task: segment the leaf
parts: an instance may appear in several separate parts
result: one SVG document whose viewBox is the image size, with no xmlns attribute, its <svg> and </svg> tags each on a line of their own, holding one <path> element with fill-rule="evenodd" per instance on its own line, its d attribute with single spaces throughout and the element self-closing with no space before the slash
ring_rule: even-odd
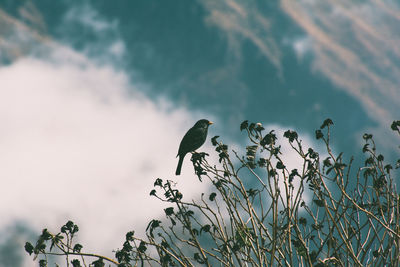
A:
<svg viewBox="0 0 400 267">
<path fill-rule="evenodd" d="M 193 234 L 194 234 L 198 236 L 199 235 L 199 231 L 197 229 L 193 228 L 192 230 Z"/>
<path fill-rule="evenodd" d="M 209 199 L 210 201 L 214 201 L 216 197 L 217 194 L 214 192 L 210 194 Z"/>
<path fill-rule="evenodd" d="M 291 143 L 298 138 L 298 136 L 297 132 L 289 130 L 287 130 L 284 134 L 283 136 L 289 139 L 290 144 Z"/>
<path fill-rule="evenodd" d="M 281 146 L 277 146 L 279 147 L 276 147 L 272 149 L 271 148 L 271 153 L 276 156 L 279 154 L 281 154 L 280 150 L 281 148 Z"/>
<path fill-rule="evenodd" d="M 284 169 L 285 167 L 285 165 L 280 161 L 278 161 L 276 165 L 276 168 L 279 169 Z"/>
<path fill-rule="evenodd" d="M 311 159 L 315 159 L 320 155 L 311 148 L 308 149 L 308 154 Z"/>
<path fill-rule="evenodd" d="M 147 246 L 145 242 L 141 241 L 140 246 L 139 244 L 138 250 L 140 253 L 144 253 L 147 249 Z"/>
<path fill-rule="evenodd" d="M 174 209 L 173 207 L 169 207 L 165 209 L 164 209 L 166 216 L 170 216 L 170 215 L 174 214 L 173 208 Z"/>
<path fill-rule="evenodd" d="M 47 260 L 43 259 L 39 261 L 39 266 L 42 267 L 47 267 Z"/>
<path fill-rule="evenodd" d="M 388 164 L 384 166 L 384 170 L 385 169 L 388 174 L 392 168 L 393 170 L 393 167 L 389 164 Z"/>
<path fill-rule="evenodd" d="M 253 131 L 255 128 L 256 124 L 254 123 L 250 123 L 249 127 L 248 127 L 250 131 Z"/>
<path fill-rule="evenodd" d="M 367 140 L 372 139 L 373 135 L 372 134 L 368 134 L 366 132 L 363 136 L 363 139 L 367 141 Z"/>
<path fill-rule="evenodd" d="M 75 244 L 75 246 L 73 248 L 73 252 L 77 252 L 80 253 L 82 248 L 84 247 L 80 244 Z"/>
<path fill-rule="evenodd" d="M 162 179 L 158 178 L 157 178 L 154 183 L 154 186 L 158 186 L 162 187 L 162 181 L 163 183 Z"/>
<path fill-rule="evenodd" d="M 127 233 L 126 236 L 126 240 L 129 241 L 133 241 L 134 239 L 134 231 L 131 231 Z"/>
<path fill-rule="evenodd" d="M 261 123 L 256 123 L 256 131 L 260 132 L 264 130 L 265 129 L 262 125 Z"/>
<path fill-rule="evenodd" d="M 326 157 L 328 158 L 324 159 L 323 164 L 325 167 L 329 167 L 332 166 L 331 162 L 330 161 L 330 157 Z"/>
<path fill-rule="evenodd" d="M 216 140 L 220 137 L 218 136 L 213 136 L 215 137 L 211 138 L 211 141 L 213 146 L 217 146 L 218 145 L 218 141 Z"/>
<path fill-rule="evenodd" d="M 73 267 L 82 267 L 80 261 L 77 259 L 75 259 L 71 261 Z"/>
<path fill-rule="evenodd" d="M 222 145 L 219 145 L 216 149 L 217 152 L 226 151 L 228 150 L 228 146 L 224 144 L 220 144 Z"/>
<path fill-rule="evenodd" d="M 254 161 L 255 157 L 254 159 L 254 156 L 249 155 L 245 158 L 249 161 Z"/>
<path fill-rule="evenodd" d="M 189 216 L 193 216 L 194 214 L 194 212 L 190 210 L 189 210 L 184 214 L 189 217 Z"/>
<path fill-rule="evenodd" d="M 194 253 L 194 258 L 198 263 L 203 264 L 206 262 L 201 258 L 199 253 L 195 252 L 197 253 Z"/>
<path fill-rule="evenodd" d="M 73 227 L 72 231 L 71 232 L 72 235 L 78 232 L 79 230 L 78 224 L 77 226 L 76 223 Z"/>
<path fill-rule="evenodd" d="M 93 267 L 104 267 L 105 265 L 103 261 L 104 260 L 100 258 L 100 259 L 97 260 L 92 262 Z"/>
<path fill-rule="evenodd" d="M 129 241 L 125 241 L 123 245 L 123 250 L 126 251 L 131 251 L 133 248 Z"/>
<path fill-rule="evenodd" d="M 289 181 L 291 184 L 295 176 L 299 176 L 300 177 L 299 173 L 298 175 L 298 171 L 297 169 L 293 169 L 289 175 Z"/>
<path fill-rule="evenodd" d="M 324 201 L 323 200 L 315 199 L 312 201 L 319 207 L 323 207 L 324 205 Z"/>
<path fill-rule="evenodd" d="M 52 237 L 50 233 L 49 233 L 47 229 L 43 229 L 42 232 L 41 236 L 39 237 L 42 238 L 44 240 L 50 240 Z"/>
<path fill-rule="evenodd" d="M 400 126 L 400 121 L 399 120 L 397 121 L 393 121 L 393 123 L 391 125 L 391 129 L 394 131 L 398 131 L 398 127 Z"/>
<path fill-rule="evenodd" d="M 274 135 L 274 130 L 271 131 L 266 135 L 264 137 L 261 141 L 260 143 L 261 145 L 262 146 L 274 144 L 276 140 L 277 139 L 275 133 Z"/>
<path fill-rule="evenodd" d="M 367 158 L 365 161 L 365 165 L 372 165 L 374 163 L 374 159 L 371 157 Z"/>
<path fill-rule="evenodd" d="M 343 170 L 347 165 L 343 163 L 336 162 L 334 166 L 335 169 L 338 170 Z"/>
<path fill-rule="evenodd" d="M 242 122 L 240 126 L 240 131 L 241 131 L 248 128 L 248 120 L 246 120 Z"/>
<path fill-rule="evenodd" d="M 364 145 L 362 151 L 364 153 L 365 153 L 369 150 L 368 149 L 369 144 L 368 143 Z"/>
<path fill-rule="evenodd" d="M 183 194 L 178 191 L 177 193 L 176 191 L 175 197 L 173 202 L 176 202 L 182 199 L 183 198 Z"/>
<path fill-rule="evenodd" d="M 246 155 L 251 156 L 253 156 L 254 157 L 257 151 L 258 146 L 257 145 L 253 145 L 251 146 L 247 146 L 246 149 Z"/>
<path fill-rule="evenodd" d="M 253 197 L 259 192 L 256 188 L 256 190 L 252 188 L 250 188 L 250 189 L 246 191 L 249 196 L 249 197 Z"/>
<path fill-rule="evenodd" d="M 209 232 L 211 228 L 212 227 L 208 224 L 203 226 L 202 226 L 200 230 L 200 234 L 203 232 L 201 231 L 208 232 Z"/>
<path fill-rule="evenodd" d="M 249 160 L 247 163 L 248 167 L 251 169 L 255 169 L 257 167 L 253 160 Z"/>
<path fill-rule="evenodd" d="M 257 163 L 259 163 L 257 164 L 261 167 L 265 167 L 268 161 L 266 161 L 268 160 L 264 158 L 260 158 Z"/>
<path fill-rule="evenodd" d="M 73 222 L 69 220 L 65 225 L 70 232 L 71 232 L 74 226 L 74 223 Z"/>
<path fill-rule="evenodd" d="M 329 127 L 331 125 L 333 125 L 333 121 L 329 118 L 327 118 L 320 127 L 320 129 L 322 129 L 328 126 Z"/>
<path fill-rule="evenodd" d="M 162 221 L 156 220 L 152 219 L 154 220 L 150 221 L 150 222 L 146 228 L 147 229 L 145 230 L 150 232 L 150 236 L 154 238 L 154 234 L 153 233 L 154 229 L 155 229 L 160 226 L 161 222 Z"/>
<path fill-rule="evenodd" d="M 30 242 L 26 242 L 24 247 L 26 252 L 29 253 L 30 256 L 33 252 L 34 247 L 33 246 Z"/>
<path fill-rule="evenodd" d="M 169 266 L 169 264 L 167 264 L 172 262 L 171 256 L 168 254 L 166 254 L 164 255 L 161 257 L 160 256 L 160 261 L 162 266 Z"/>
<path fill-rule="evenodd" d="M 323 135 L 322 131 L 318 129 L 318 130 L 315 131 L 315 135 L 317 140 L 323 138 L 324 135 Z"/>
<path fill-rule="evenodd" d="M 34 252 L 35 254 L 39 254 L 40 252 L 44 253 L 46 248 L 46 244 L 45 244 L 43 239 L 39 239 L 37 243 L 35 249 L 34 247 Z"/>
</svg>

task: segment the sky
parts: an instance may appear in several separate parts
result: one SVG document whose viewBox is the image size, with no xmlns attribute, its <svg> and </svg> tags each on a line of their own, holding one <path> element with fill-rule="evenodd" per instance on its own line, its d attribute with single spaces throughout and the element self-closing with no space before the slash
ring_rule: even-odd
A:
<svg viewBox="0 0 400 267">
<path fill-rule="evenodd" d="M 126 232 L 131 230 L 144 231 L 149 220 L 162 214 L 162 204 L 149 195 L 156 177 L 175 180 L 189 200 L 208 188 L 194 176 L 189 159 L 185 160 L 182 175 L 175 178 L 176 155 L 181 137 L 198 119 L 205 118 L 214 121 L 208 136 L 220 135 L 225 142 L 239 148 L 246 138 L 239 130 L 240 123 L 247 119 L 277 130 L 280 135 L 287 129 L 297 130 L 307 146 L 319 147 L 313 139 L 314 132 L 328 116 L 334 121 L 333 142 L 335 151 L 344 151 L 348 156 L 359 155 L 362 133 L 373 133 L 382 152 L 390 158 L 398 158 L 398 138 L 389 129 L 391 122 L 399 119 L 400 83 L 400 27 L 400 5 L 394 1 L 349 1 L 335 0 L 324 3 L 312 0 L 248 1 L 231 0 L 213 1 L 130 1 L 62 1 L 0 0 L 0 145 L 0 178 L 0 267 L 11 261 L 18 267 L 37 266 L 29 257 L 18 251 L 28 238 L 33 240 L 43 227 L 55 231 L 68 220 L 74 220 L 81 228 L 80 239 L 87 248 L 109 255 L 120 246 Z M 212 155 L 212 146 L 208 140 L 202 149 Z M 295 166 L 296 160 L 288 157 Z"/>
</svg>

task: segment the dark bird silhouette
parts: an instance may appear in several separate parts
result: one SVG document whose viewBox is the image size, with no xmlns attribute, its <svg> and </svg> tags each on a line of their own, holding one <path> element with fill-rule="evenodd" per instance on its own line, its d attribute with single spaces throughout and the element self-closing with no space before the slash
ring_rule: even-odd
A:
<svg viewBox="0 0 400 267">
<path fill-rule="evenodd" d="M 214 123 L 205 119 L 197 121 L 195 125 L 187 131 L 182 140 L 180 144 L 178 152 L 177 157 L 179 156 L 179 160 L 176 171 L 175 175 L 180 175 L 183 161 L 184 158 L 187 153 L 194 151 L 204 144 L 205 140 L 206 141 L 209 124 L 210 125 Z"/>
</svg>

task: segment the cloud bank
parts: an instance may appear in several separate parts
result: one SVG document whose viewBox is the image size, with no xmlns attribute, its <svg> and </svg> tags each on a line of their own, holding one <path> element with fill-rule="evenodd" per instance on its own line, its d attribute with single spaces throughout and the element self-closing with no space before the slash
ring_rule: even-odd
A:
<svg viewBox="0 0 400 267">
<path fill-rule="evenodd" d="M 85 47 L 82 54 L 53 40 L 41 32 L 0 10 L 0 22 L 4 27 L 0 40 L 0 61 L 10 63 L 0 67 L 1 88 L 0 93 L 0 154 L 2 185 L 0 189 L 0 231 L 13 228 L 16 222 L 25 223 L 38 232 L 45 227 L 55 232 L 68 220 L 72 220 L 80 226 L 79 240 L 87 251 L 94 251 L 112 256 L 112 250 L 120 247 L 127 231 L 136 230 L 138 234 L 143 233 L 148 222 L 162 213 L 164 204 L 149 195 L 155 178 L 174 179 L 188 199 L 206 190 L 206 186 L 199 183 L 193 172 L 189 159 L 185 160 L 181 177 L 175 177 L 176 155 L 179 143 L 185 131 L 200 117 L 207 116 L 201 113 L 174 107 L 172 102 L 164 98 L 150 99 L 141 93 L 141 86 L 133 84 L 125 70 L 117 66 L 126 52 L 125 45 L 116 32 L 116 22 L 107 22 L 88 6 L 73 8 L 65 15 L 64 22 L 70 23 L 86 13 L 90 15 L 86 20 L 76 22 L 98 33 L 106 31 L 114 37 L 113 41 Z M 25 266 L 37 266 L 30 258 L 26 257 Z M 21 249 L 26 240 L 18 240 Z"/>
<path fill-rule="evenodd" d="M 55 231 L 69 219 L 79 224 L 82 230 L 81 237 L 90 248 L 107 249 L 107 253 L 119 246 L 124 233 L 137 226 L 139 232 L 143 231 L 147 222 L 162 212 L 160 202 L 149 196 L 155 178 L 175 179 L 176 153 L 182 135 L 195 119 L 188 111 L 173 108 L 167 100 L 149 100 L 132 86 L 124 73 L 115 71 L 111 66 L 97 66 L 83 56 L 65 48 L 55 51 L 47 60 L 25 57 L 6 67 L 0 67 L 0 78 L 2 85 L 0 92 L 0 154 L 2 185 L 0 192 L 1 228 L 16 220 L 29 222 L 38 230 L 46 226 Z M 183 175 L 176 179 L 186 191 L 188 196 L 205 189 L 191 174 L 191 167 L 188 159 L 184 165 Z"/>
</svg>

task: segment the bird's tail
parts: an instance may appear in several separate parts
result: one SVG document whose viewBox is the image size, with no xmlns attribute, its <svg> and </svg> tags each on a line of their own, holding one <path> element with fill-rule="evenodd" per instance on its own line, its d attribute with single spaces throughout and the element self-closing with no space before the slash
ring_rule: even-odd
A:
<svg viewBox="0 0 400 267">
<path fill-rule="evenodd" d="M 176 173 L 176 175 L 180 175 L 181 171 L 182 163 L 183 163 L 184 155 L 182 157 L 180 154 L 178 163 L 177 167 L 175 175 Z"/>
</svg>

